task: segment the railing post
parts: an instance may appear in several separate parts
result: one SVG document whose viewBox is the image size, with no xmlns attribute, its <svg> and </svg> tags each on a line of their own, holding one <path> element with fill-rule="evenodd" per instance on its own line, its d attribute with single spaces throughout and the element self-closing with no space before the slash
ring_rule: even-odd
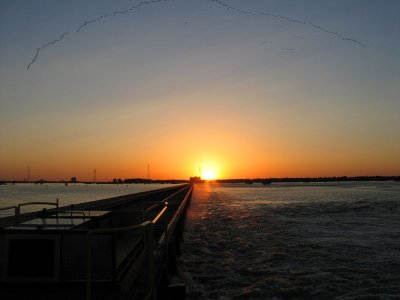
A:
<svg viewBox="0 0 400 300">
<path fill-rule="evenodd" d="M 145 228 L 145 240 L 147 247 L 148 274 L 149 292 L 149 293 L 153 299 L 154 299 L 155 277 L 155 258 L 154 253 L 155 249 L 154 232 L 154 225 L 151 221 Z"/>
<path fill-rule="evenodd" d="M 58 219 L 59 204 L 59 200 L 57 197 L 56 202 L 56 215 Z"/>
<path fill-rule="evenodd" d="M 86 300 L 90 300 L 91 298 L 91 281 L 92 273 L 91 258 L 92 260 L 91 253 L 91 237 L 92 239 L 90 232 L 88 235 L 87 233 L 86 248 Z"/>
<path fill-rule="evenodd" d="M 20 219 L 20 208 L 19 204 L 16 208 L 15 212 L 16 216 L 16 222 L 19 223 Z"/>
</svg>

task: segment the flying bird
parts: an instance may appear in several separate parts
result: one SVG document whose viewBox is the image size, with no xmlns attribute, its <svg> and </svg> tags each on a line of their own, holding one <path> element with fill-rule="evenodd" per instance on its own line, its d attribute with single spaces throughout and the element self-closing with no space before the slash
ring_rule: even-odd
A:
<svg viewBox="0 0 400 300">
<path fill-rule="evenodd" d="M 327 29 L 312 22 L 291 18 L 287 16 L 268 12 L 262 12 L 240 9 L 230 5 L 220 0 L 206 0 L 215 3 L 228 10 L 231 10 L 244 15 L 261 16 L 275 18 L 288 22 L 303 25 L 307 25 L 325 33 L 333 35 L 344 41 L 355 43 L 362 47 L 366 45 L 352 37 L 347 36 L 335 31 Z M 87 20 L 78 26 L 75 32 L 78 33 L 85 27 L 109 17 L 113 17 L 132 12 L 141 10 L 142 7 L 163 2 L 169 2 L 174 0 L 148 0 L 146 1 L 142 1 L 135 5 L 123 10 L 114 11 L 109 13 L 106 13 L 95 18 Z M 37 48 L 31 62 L 27 65 L 28 70 L 38 58 L 40 51 L 49 46 L 59 42 L 69 33 L 65 32 L 57 39 L 49 42 Z M 288 48 L 283 48 L 282 51 L 294 51 L 294 49 Z M 262 45 L 270 41 L 264 41 L 259 44 Z M 184 24 L 185 27 L 188 23 L 187 21 Z M 300 39 L 303 39 L 299 36 L 296 36 Z"/>
<path fill-rule="evenodd" d="M 348 37 L 338 32 L 330 30 L 318 25 L 314 24 L 314 23 L 309 21 L 305 21 L 298 19 L 291 18 L 287 16 L 277 14 L 273 14 L 268 12 L 256 12 L 247 10 L 243 10 L 233 7 L 232 8 L 232 9 L 239 13 L 244 14 L 250 14 L 255 16 L 258 15 L 280 19 L 289 22 L 298 24 L 307 25 L 311 26 L 316 29 L 332 35 L 336 36 L 340 38 L 344 41 L 347 41 L 355 43 L 362 47 L 365 47 L 365 44 L 351 37 Z M 229 7 L 228 6 L 225 2 L 218 0 L 209 0 L 207 1 L 214 2 L 225 8 Z"/>
<path fill-rule="evenodd" d="M 28 64 L 27 68 L 28 70 L 31 66 L 38 58 L 40 51 L 47 47 L 51 45 L 53 45 L 61 41 L 65 36 L 69 34 L 68 32 L 65 32 L 57 39 L 49 42 L 37 48 L 36 49 L 35 54 L 31 62 Z"/>
</svg>

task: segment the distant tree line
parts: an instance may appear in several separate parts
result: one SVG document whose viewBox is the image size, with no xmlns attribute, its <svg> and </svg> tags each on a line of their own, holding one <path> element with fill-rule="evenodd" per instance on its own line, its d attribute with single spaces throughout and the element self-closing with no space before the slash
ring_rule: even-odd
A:
<svg viewBox="0 0 400 300">
<path fill-rule="evenodd" d="M 248 184 L 257 183 L 261 183 L 266 184 L 283 182 L 287 183 L 296 182 L 300 182 L 304 183 L 311 182 L 336 182 L 359 181 L 400 181 L 400 176 L 353 176 L 355 177 L 342 176 L 338 177 L 334 176 L 335 177 L 307 177 L 291 178 L 287 177 L 283 178 L 266 178 L 244 179 L 224 179 L 214 180 L 214 182 L 223 183 L 244 183 Z"/>
<path fill-rule="evenodd" d="M 139 178 L 134 178 L 132 179 L 128 179 L 120 180 L 116 182 L 113 181 L 113 183 L 119 183 L 132 184 L 132 183 L 139 184 L 139 183 L 144 184 L 158 183 L 161 184 L 173 184 L 186 183 L 189 181 L 187 180 L 172 179 L 164 180 L 154 179 L 156 180 Z"/>
<path fill-rule="evenodd" d="M 260 178 L 248 179 L 244 178 L 230 179 L 223 179 L 211 180 L 211 182 L 222 183 L 238 183 L 247 184 L 260 183 L 264 184 L 277 183 L 292 183 L 299 182 L 303 183 L 320 182 L 336 182 L 359 181 L 400 181 L 400 176 L 353 176 L 355 177 L 341 176 L 338 177 L 335 176 L 331 177 L 305 177 L 291 178 L 287 177 L 283 178 Z M 66 182 L 75 183 L 85 183 L 108 184 L 151 184 L 155 183 L 160 184 L 175 184 L 188 183 L 190 180 L 178 179 L 166 179 L 168 180 L 136 178 L 127 179 L 115 178 L 111 181 L 86 182 L 84 181 L 62 181 L 46 180 L 42 179 L 30 182 L 38 184 L 49 183 L 68 183 Z M 0 180 L 0 184 L 15 183 L 27 183 L 27 181 L 14 181 Z M 200 179 L 194 182 L 206 182 Z"/>
</svg>

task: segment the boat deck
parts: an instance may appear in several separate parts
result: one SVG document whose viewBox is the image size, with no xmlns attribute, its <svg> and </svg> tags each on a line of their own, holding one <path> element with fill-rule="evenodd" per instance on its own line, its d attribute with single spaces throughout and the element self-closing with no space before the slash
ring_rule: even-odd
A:
<svg viewBox="0 0 400 300">
<path fill-rule="evenodd" d="M 15 209 L 17 216 L 0 219 L 0 283 L 2 299 L 128 299 L 165 298 L 168 291 L 164 280 L 175 272 L 174 262 L 183 228 L 184 214 L 192 193 L 193 185 L 183 185 L 170 188 L 84 203 L 73 206 L 59 207 L 28 214 L 18 214 L 19 208 Z"/>
</svg>

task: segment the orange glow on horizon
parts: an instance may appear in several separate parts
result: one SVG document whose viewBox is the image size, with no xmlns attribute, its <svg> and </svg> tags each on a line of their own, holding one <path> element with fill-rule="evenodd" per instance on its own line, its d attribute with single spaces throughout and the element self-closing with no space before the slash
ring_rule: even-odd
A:
<svg viewBox="0 0 400 300">
<path fill-rule="evenodd" d="M 264 139 L 262 135 L 248 127 L 245 121 L 238 127 L 221 118 L 217 124 L 208 123 L 201 127 L 166 127 L 174 135 L 166 134 L 165 124 L 155 122 L 149 134 L 142 135 L 136 131 L 138 139 L 131 138 L 132 132 L 114 132 L 105 139 L 100 135 L 94 134 L 89 138 L 80 140 L 66 139 L 52 144 L 34 143 L 11 143 L 0 150 L 0 180 L 22 180 L 27 177 L 27 167 L 30 166 L 30 180 L 68 180 L 72 177 L 77 177 L 81 181 L 91 181 L 93 177 L 93 169 L 97 171 L 97 181 L 110 181 L 114 178 L 128 179 L 133 178 L 146 178 L 149 165 L 151 179 L 187 179 L 191 176 L 200 176 L 206 180 L 242 178 L 265 178 L 379 175 L 398 176 L 399 165 L 398 147 L 394 144 L 379 148 L 369 147 L 373 152 L 366 151 L 364 147 L 355 143 L 344 154 L 341 142 L 328 147 L 329 143 L 324 139 L 320 142 L 301 135 L 292 136 L 280 127 L 268 132 L 268 139 Z M 29 147 L 29 153 L 18 152 Z M 107 133 L 107 129 L 102 127 L 101 133 Z"/>
</svg>

